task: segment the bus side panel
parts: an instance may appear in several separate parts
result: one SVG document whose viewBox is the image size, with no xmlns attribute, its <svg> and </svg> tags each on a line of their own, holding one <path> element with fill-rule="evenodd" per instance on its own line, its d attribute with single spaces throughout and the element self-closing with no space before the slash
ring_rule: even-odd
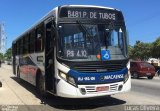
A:
<svg viewBox="0 0 160 111">
<path fill-rule="evenodd" d="M 44 52 L 39 52 L 41 53 L 34 53 L 29 55 L 28 58 L 28 82 L 35 86 L 36 86 L 36 77 L 38 73 L 37 74 L 38 70 L 42 73 L 41 74 L 45 75 L 44 74 L 45 71 L 43 70 L 45 69 L 44 66 L 44 61 L 45 63 L 44 58 Z"/>
<path fill-rule="evenodd" d="M 17 56 L 17 70 L 19 67 L 20 74 L 20 78 L 30 83 L 35 86 L 36 86 L 36 78 L 38 69 L 44 76 L 44 67 L 43 63 L 44 65 L 43 61 L 44 62 L 43 58 L 44 56 L 43 57 L 44 53 L 43 52 L 39 53 L 34 53 L 29 55 L 29 54 L 25 56 L 21 57 L 20 58 L 19 60 Z"/>
<path fill-rule="evenodd" d="M 19 70 L 20 78 L 26 81 L 28 81 L 28 68 L 27 61 L 26 57 L 21 56 L 19 60 Z"/>
</svg>

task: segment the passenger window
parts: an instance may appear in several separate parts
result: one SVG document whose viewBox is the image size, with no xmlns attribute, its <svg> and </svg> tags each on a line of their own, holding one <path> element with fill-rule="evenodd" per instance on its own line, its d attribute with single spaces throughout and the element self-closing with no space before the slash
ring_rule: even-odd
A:
<svg viewBox="0 0 160 111">
<path fill-rule="evenodd" d="M 18 40 L 16 44 L 17 44 L 17 55 L 21 54 L 20 53 L 20 41 Z"/>
<path fill-rule="evenodd" d="M 23 49 L 23 54 L 27 54 L 28 52 L 29 46 L 28 48 L 29 43 L 29 39 L 27 34 L 23 39 L 24 43 L 23 46 L 24 44 Z"/>
<path fill-rule="evenodd" d="M 23 54 L 23 39 L 21 39 L 20 42 L 20 54 Z"/>
<path fill-rule="evenodd" d="M 17 45 L 16 44 L 18 43 L 13 43 L 12 48 L 12 53 L 13 55 L 17 55 Z"/>
<path fill-rule="evenodd" d="M 33 53 L 35 50 L 35 30 L 31 31 L 31 33 L 29 35 L 29 53 Z"/>
<path fill-rule="evenodd" d="M 36 33 L 36 52 L 39 52 L 43 51 L 44 47 L 44 43 L 43 45 L 44 41 L 44 28 L 43 24 L 37 28 Z"/>
</svg>

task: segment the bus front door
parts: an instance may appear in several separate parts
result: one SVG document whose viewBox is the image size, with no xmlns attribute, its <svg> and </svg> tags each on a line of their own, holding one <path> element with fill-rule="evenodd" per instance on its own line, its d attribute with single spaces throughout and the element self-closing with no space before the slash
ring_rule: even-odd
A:
<svg viewBox="0 0 160 111">
<path fill-rule="evenodd" d="M 46 24 L 46 29 L 45 27 L 46 31 L 45 48 L 45 72 L 46 86 L 46 90 L 51 91 L 53 93 L 55 93 L 55 80 L 54 76 L 55 78 L 54 73 L 54 45 L 55 47 L 54 43 L 55 33 L 54 35 L 55 31 L 54 26 L 52 21 Z"/>
</svg>

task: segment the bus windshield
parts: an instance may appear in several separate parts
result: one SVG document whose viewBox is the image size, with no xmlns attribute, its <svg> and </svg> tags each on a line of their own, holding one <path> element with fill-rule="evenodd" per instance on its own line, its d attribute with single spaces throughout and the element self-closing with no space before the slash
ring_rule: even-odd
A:
<svg viewBox="0 0 160 111">
<path fill-rule="evenodd" d="M 101 61 L 102 55 L 102 50 L 106 50 L 110 52 L 110 56 L 109 60 L 121 60 L 126 59 L 127 55 L 127 51 L 125 34 L 125 28 L 121 26 L 117 25 L 118 26 L 114 25 L 98 24 L 91 25 L 93 24 L 83 24 L 79 22 L 75 23 L 77 24 L 59 24 L 59 33 L 58 52 L 58 57 L 62 59 L 73 61 Z"/>
</svg>

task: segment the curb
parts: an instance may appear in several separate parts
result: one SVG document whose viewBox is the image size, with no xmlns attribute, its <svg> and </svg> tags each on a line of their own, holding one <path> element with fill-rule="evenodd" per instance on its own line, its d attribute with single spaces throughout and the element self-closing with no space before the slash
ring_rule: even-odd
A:
<svg viewBox="0 0 160 111">
<path fill-rule="evenodd" d="M 2 87 L 2 84 L 0 80 L 0 87 Z"/>
</svg>

